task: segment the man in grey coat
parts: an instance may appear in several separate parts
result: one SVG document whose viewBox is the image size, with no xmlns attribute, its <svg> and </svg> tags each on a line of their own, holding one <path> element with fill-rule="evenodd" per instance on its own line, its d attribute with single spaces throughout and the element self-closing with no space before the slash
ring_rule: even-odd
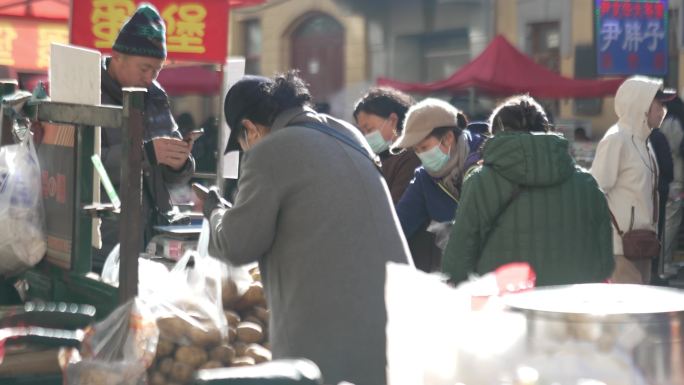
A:
<svg viewBox="0 0 684 385">
<path fill-rule="evenodd" d="M 291 72 L 272 79 L 250 76 L 244 78 L 231 88 L 226 97 L 225 112 L 231 131 L 227 151 L 244 149 L 236 201 L 231 209 L 222 208 L 215 189 L 205 200 L 204 212 L 211 222 L 210 254 L 238 265 L 258 260 L 271 312 L 270 335 L 274 358 L 299 357 L 312 359 L 320 368 L 327 385 L 347 381 L 360 385 L 386 384 L 386 311 L 384 297 L 385 265 L 388 261 L 411 264 L 405 239 L 393 209 L 389 191 L 380 173 L 368 156 L 372 153 L 358 131 L 346 123 L 315 112 L 308 107 L 310 96 L 302 80 Z M 338 138 L 304 125 L 322 123 L 356 144 L 356 149 Z"/>
</svg>

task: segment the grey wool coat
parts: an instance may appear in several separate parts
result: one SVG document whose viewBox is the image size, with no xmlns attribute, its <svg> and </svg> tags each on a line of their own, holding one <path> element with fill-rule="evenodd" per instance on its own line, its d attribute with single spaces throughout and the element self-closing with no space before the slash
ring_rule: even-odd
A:
<svg viewBox="0 0 684 385">
<path fill-rule="evenodd" d="M 394 210 L 388 189 L 381 174 L 364 155 L 333 137 L 297 124 L 314 120 L 324 122 L 360 143 L 370 151 L 360 134 L 350 125 L 306 108 L 298 108 L 283 112 L 276 119 L 269 134 L 244 154 L 236 201 L 231 210 L 215 210 L 211 218 L 210 254 L 238 265 L 258 260 L 271 313 L 270 336 L 274 358 L 303 357 L 313 360 L 320 368 L 326 384 L 335 384 L 344 380 L 360 385 L 386 384 L 386 313 L 384 297 L 385 265 L 388 261 L 410 264 L 410 253 Z"/>
</svg>

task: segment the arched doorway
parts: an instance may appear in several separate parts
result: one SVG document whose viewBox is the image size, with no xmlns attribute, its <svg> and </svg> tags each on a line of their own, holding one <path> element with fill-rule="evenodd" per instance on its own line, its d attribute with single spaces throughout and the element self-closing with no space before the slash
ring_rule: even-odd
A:
<svg viewBox="0 0 684 385">
<path fill-rule="evenodd" d="M 344 29 L 342 25 L 330 16 L 322 14 L 315 14 L 306 18 L 294 31 L 291 36 L 292 42 L 291 63 L 293 68 L 299 69 L 303 78 L 310 84 L 310 90 L 316 103 L 325 103 L 330 101 L 330 97 L 342 89 L 344 82 L 345 57 L 344 52 Z"/>
</svg>

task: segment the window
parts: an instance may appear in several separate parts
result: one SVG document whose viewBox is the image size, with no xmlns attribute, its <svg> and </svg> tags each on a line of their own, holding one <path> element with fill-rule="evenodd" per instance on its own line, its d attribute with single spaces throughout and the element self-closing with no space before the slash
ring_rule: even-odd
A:
<svg viewBox="0 0 684 385">
<path fill-rule="evenodd" d="M 395 77 L 408 81 L 426 82 L 440 80 L 448 77 L 470 61 L 470 42 L 466 28 L 424 34 L 400 36 L 396 41 L 394 65 L 393 70 Z"/>
<path fill-rule="evenodd" d="M 560 26 L 559 22 L 546 22 L 544 23 L 534 23 L 528 25 L 528 46 L 531 51 L 531 57 L 538 63 L 555 72 L 560 73 Z"/>
<path fill-rule="evenodd" d="M 530 55 L 535 62 L 557 73 L 560 73 L 560 23 L 556 21 L 550 22 L 534 23 L 528 24 L 527 33 L 527 46 L 530 51 Z M 544 107 L 550 120 L 553 122 L 553 117 L 559 115 L 560 109 L 560 105 L 557 99 L 553 100 L 539 100 L 540 104 Z"/>
<path fill-rule="evenodd" d="M 470 59 L 469 40 L 467 35 L 461 34 L 446 33 L 444 34 L 431 34 L 423 36 L 422 41 L 423 56 L 425 60 L 425 66 L 423 69 L 423 76 L 426 81 L 432 81 L 441 80 L 450 76 L 464 65 L 468 63 Z"/>
<path fill-rule="evenodd" d="M 255 19 L 256 20 L 249 20 L 244 22 L 245 50 L 245 74 L 261 74 L 261 68 L 260 64 L 261 58 L 261 42 L 262 42 L 260 21 Z"/>
</svg>

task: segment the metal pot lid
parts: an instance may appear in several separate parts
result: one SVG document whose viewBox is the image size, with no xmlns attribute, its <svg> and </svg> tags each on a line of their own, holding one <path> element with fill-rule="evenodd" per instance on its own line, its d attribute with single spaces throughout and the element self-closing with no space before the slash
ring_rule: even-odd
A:
<svg viewBox="0 0 684 385">
<path fill-rule="evenodd" d="M 503 299 L 504 303 L 511 309 L 516 310 L 571 314 L 612 315 L 684 312 L 684 290 L 642 285 L 618 284 L 579 284 L 577 285 L 544 287 L 525 292 L 507 295 Z"/>
</svg>

